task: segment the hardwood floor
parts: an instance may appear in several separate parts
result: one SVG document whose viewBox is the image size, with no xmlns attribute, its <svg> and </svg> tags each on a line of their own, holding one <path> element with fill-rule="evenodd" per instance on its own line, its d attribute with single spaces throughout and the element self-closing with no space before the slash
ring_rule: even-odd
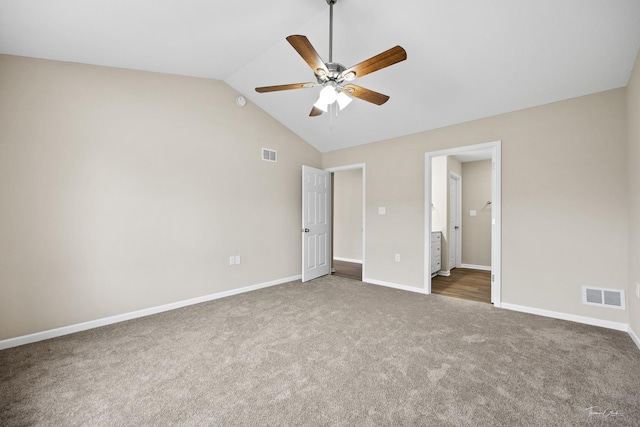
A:
<svg viewBox="0 0 640 427">
<path fill-rule="evenodd" d="M 331 274 L 338 276 L 352 279 L 360 281 L 362 280 L 362 264 L 340 261 L 333 259 L 333 266 L 336 271 Z"/>
<path fill-rule="evenodd" d="M 436 294 L 481 302 L 490 303 L 491 292 L 490 277 L 491 273 L 487 271 L 460 268 L 456 268 L 451 271 L 451 275 L 447 277 L 443 276 L 437 276 L 432 279 L 432 292 Z M 362 280 L 362 264 L 333 260 L 333 267 L 335 270 L 332 274 L 338 276 L 360 281 Z"/>
<path fill-rule="evenodd" d="M 451 276 L 434 276 L 431 283 L 432 293 L 447 296 L 487 303 L 491 303 L 491 271 L 486 271 L 460 268 L 451 269 Z"/>
</svg>

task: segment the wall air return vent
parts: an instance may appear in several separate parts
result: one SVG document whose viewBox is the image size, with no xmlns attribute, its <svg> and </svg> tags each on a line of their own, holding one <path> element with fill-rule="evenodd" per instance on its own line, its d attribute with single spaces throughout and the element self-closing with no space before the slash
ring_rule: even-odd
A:
<svg viewBox="0 0 640 427">
<path fill-rule="evenodd" d="M 270 149 L 262 148 L 262 160 L 274 162 L 277 162 L 277 151 L 275 150 Z"/>
<path fill-rule="evenodd" d="M 582 294 L 583 304 L 620 309 L 625 310 L 625 295 L 624 290 L 609 289 L 588 287 L 582 287 Z"/>
</svg>

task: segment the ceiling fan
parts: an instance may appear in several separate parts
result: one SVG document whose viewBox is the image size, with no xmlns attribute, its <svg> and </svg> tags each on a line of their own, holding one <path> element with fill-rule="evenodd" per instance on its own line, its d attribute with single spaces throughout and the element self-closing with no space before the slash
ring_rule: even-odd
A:
<svg viewBox="0 0 640 427">
<path fill-rule="evenodd" d="M 349 83 L 357 78 L 361 77 L 407 59 L 406 51 L 400 46 L 396 46 L 349 68 L 339 63 L 333 61 L 332 55 L 333 31 L 333 6 L 338 0 L 326 0 L 330 7 L 329 54 L 329 61 L 325 63 L 306 37 L 302 35 L 290 35 L 286 39 L 311 68 L 315 75 L 317 83 L 311 82 L 259 87 L 254 90 L 261 93 L 323 86 L 318 99 L 308 116 L 318 116 L 328 111 L 329 107 L 337 103 L 341 111 L 351 102 L 353 97 L 378 105 L 382 105 L 389 100 L 389 96 Z"/>
</svg>

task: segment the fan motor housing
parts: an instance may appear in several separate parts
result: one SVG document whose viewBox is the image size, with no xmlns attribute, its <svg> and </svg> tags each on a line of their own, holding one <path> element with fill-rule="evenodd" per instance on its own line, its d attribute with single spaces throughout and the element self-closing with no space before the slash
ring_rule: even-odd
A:
<svg viewBox="0 0 640 427">
<path fill-rule="evenodd" d="M 317 75 L 317 79 L 318 83 L 322 84 L 328 81 L 334 81 L 340 84 L 344 79 L 337 80 L 339 79 L 341 73 L 347 68 L 340 63 L 330 62 L 325 64 L 330 75 L 325 76 L 321 75 Z"/>
</svg>

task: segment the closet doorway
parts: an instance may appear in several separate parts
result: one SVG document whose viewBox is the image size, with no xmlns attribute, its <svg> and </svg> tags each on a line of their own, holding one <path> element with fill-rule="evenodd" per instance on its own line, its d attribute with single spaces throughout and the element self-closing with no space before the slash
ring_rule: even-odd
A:
<svg viewBox="0 0 640 427">
<path fill-rule="evenodd" d="M 490 303 L 499 306 L 501 301 L 500 280 L 501 243 L 500 218 L 501 194 L 500 190 L 501 172 L 500 141 L 425 153 L 425 290 L 429 293 L 434 293 Z"/>
</svg>

